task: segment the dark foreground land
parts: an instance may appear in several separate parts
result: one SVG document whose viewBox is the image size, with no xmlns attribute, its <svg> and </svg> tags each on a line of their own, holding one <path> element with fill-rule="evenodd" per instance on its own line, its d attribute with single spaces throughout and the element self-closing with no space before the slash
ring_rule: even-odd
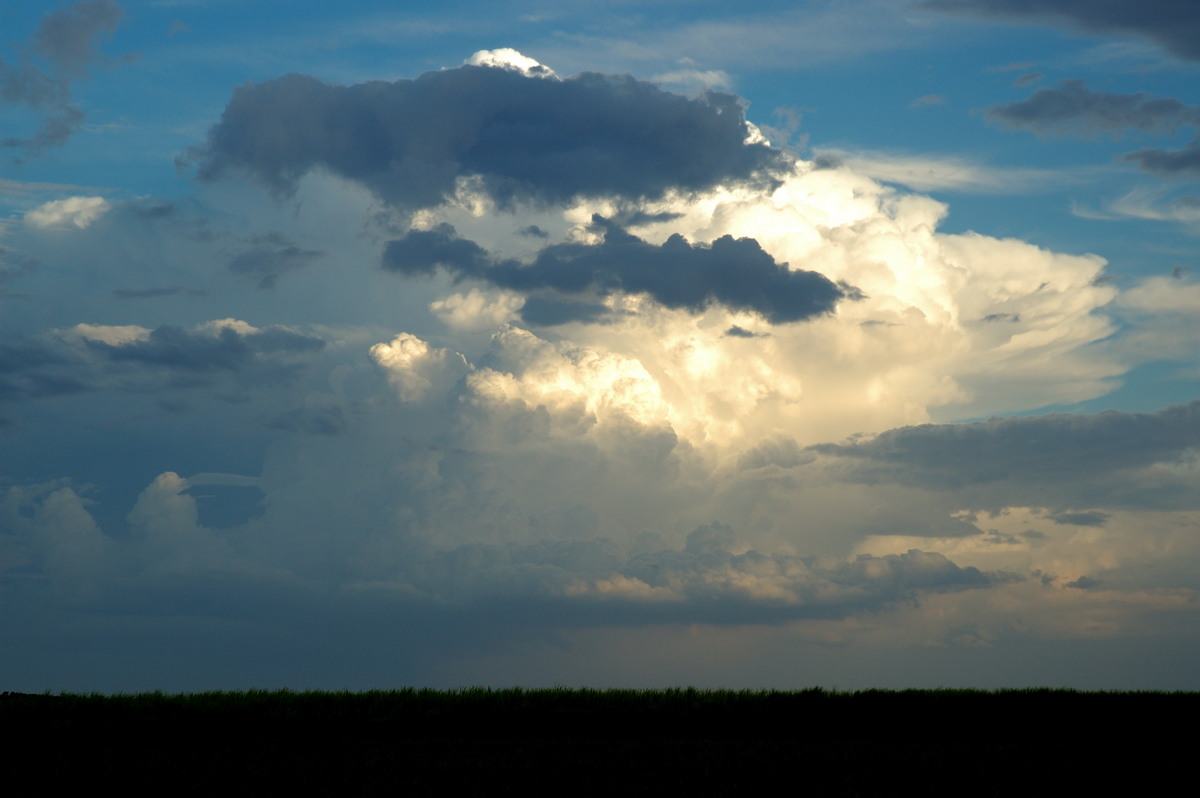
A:
<svg viewBox="0 0 1200 798">
<path fill-rule="evenodd" d="M 1196 748 L 1195 724 L 1200 693 L 1084 693 L 1064 690 L 799 692 L 519 690 L 413 691 L 356 693 L 268 692 L 104 696 L 2 694 L 0 721 L 10 740 L 4 747 L 9 776 L 47 793 L 71 786 L 118 788 L 123 794 L 213 794 L 440 795 L 648 793 L 740 794 L 749 789 L 808 795 L 988 795 L 1076 793 L 1100 787 L 1149 793 L 1187 781 Z"/>
</svg>

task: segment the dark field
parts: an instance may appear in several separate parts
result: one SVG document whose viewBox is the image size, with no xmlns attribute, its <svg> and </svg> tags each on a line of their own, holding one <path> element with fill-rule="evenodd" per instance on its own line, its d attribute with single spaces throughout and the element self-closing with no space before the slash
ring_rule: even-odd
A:
<svg viewBox="0 0 1200 798">
<path fill-rule="evenodd" d="M 267 692 L 101 696 L 2 694 L 0 720 L 11 739 L 4 745 L 10 785 L 19 774 L 32 774 L 38 792 L 73 786 L 118 788 L 124 794 L 446 794 L 741 793 L 747 789 L 806 795 L 974 794 L 1039 794 L 1100 788 L 1146 792 L 1186 782 L 1195 743 L 1194 728 L 1200 693 L 1086 693 L 1062 690 L 801 692 L 521 690 L 469 690 L 452 692 L 425 690 L 355 693 Z"/>
</svg>

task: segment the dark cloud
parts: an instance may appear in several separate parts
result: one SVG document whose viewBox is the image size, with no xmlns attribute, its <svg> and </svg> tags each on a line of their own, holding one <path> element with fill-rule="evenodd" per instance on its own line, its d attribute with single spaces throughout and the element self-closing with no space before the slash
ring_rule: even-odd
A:
<svg viewBox="0 0 1200 798">
<path fill-rule="evenodd" d="M 34 341 L 16 340 L 5 343 L 0 341 L 0 401 L 28 398 L 40 398 L 80 392 L 86 389 L 85 383 L 65 369 L 72 364 L 73 359 L 49 346 Z"/>
<path fill-rule="evenodd" d="M 188 371 L 238 370 L 253 354 L 241 335 L 228 327 L 215 336 L 192 333 L 175 326 L 165 325 L 154 329 L 146 340 L 119 345 L 95 341 L 89 342 L 93 348 L 104 353 L 113 361 L 132 361 Z"/>
<path fill-rule="evenodd" d="M 554 326 L 573 322 L 596 323 L 610 315 L 609 309 L 602 304 L 576 301 L 567 299 L 533 296 L 527 299 L 520 312 L 521 317 L 526 323 L 537 326 Z"/>
<path fill-rule="evenodd" d="M 1157 477 L 1144 484 L 1139 473 L 1156 464 L 1177 462 L 1200 445 L 1200 400 L 1147 415 L 1109 411 L 1093 415 L 1052 414 L 955 425 L 926 425 L 890 430 L 867 441 L 813 446 L 809 451 L 846 459 L 848 477 L 863 482 L 895 482 L 942 490 L 958 490 L 979 500 L 981 506 L 1002 506 L 1018 501 L 1060 506 L 1063 522 L 1097 521 L 1099 517 L 1074 515 L 1070 507 L 1158 504 L 1163 507 L 1195 504 L 1194 488 L 1182 481 Z"/>
<path fill-rule="evenodd" d="M 489 545 L 472 544 L 425 554 L 406 566 L 400 575 L 418 597 L 491 606 L 508 601 L 520 603 L 552 624 L 581 625 L 687 623 L 739 624 L 784 622 L 800 618 L 841 618 L 926 594 L 990 587 L 1005 580 L 970 567 L 961 567 L 941 555 L 916 550 L 882 557 L 863 555 L 851 561 L 833 562 L 784 554 L 764 554 L 752 549 L 733 554 L 737 534 L 727 525 L 716 523 L 695 529 L 680 548 L 663 548 L 623 557 L 611 539 L 545 540 L 532 544 Z M 623 583 L 630 592 L 613 592 L 602 587 Z"/>
<path fill-rule="evenodd" d="M 672 235 L 661 247 L 647 243 L 598 216 L 592 221 L 603 237 L 599 244 L 566 243 L 545 247 L 529 265 L 510 260 L 494 261 L 475 242 L 455 237 L 453 228 L 443 225 L 434 230 L 412 232 L 387 244 L 382 261 L 383 268 L 405 274 L 430 274 L 440 266 L 458 279 L 481 279 L 503 288 L 529 293 L 547 290 L 571 294 L 587 292 L 645 294 L 666 307 L 700 312 L 713 303 L 735 310 L 756 312 L 773 323 L 796 322 L 832 311 L 839 300 L 856 295 L 853 289 L 841 287 L 816 272 L 792 270 L 776 262 L 754 239 L 723 236 L 707 246 L 689 244 L 682 236 Z"/>
<path fill-rule="evenodd" d="M 1165 176 L 1177 176 L 1200 177 L 1200 141 L 1194 140 L 1181 150 L 1168 150 L 1156 148 L 1143 148 L 1123 156 L 1124 161 L 1136 163 L 1145 171 Z"/>
<path fill-rule="evenodd" d="M 456 237 L 456 231 L 449 224 L 442 224 L 431 230 L 414 230 L 406 234 L 404 238 L 388 242 L 382 258 L 382 268 L 408 275 L 433 275 L 439 266 L 457 276 L 483 279 L 491 264 L 488 252 L 472 241 Z M 586 279 L 580 287 L 587 287 Z"/>
<path fill-rule="evenodd" d="M 1173 98 L 1154 98 L 1143 93 L 1125 94 L 1092 91 L 1086 88 L 1083 80 L 1064 80 L 1054 89 L 1040 88 L 1027 100 L 988 109 L 986 117 L 1009 126 L 1041 132 L 1083 132 L 1123 130 L 1133 128 L 1149 132 L 1169 133 L 1181 125 L 1194 126 L 1200 124 L 1200 108 L 1187 105 Z"/>
<path fill-rule="evenodd" d="M 737 325 L 733 325 L 725 331 L 724 336 L 729 337 L 751 338 L 760 337 L 763 335 L 745 329 Z"/>
<path fill-rule="evenodd" d="M 388 202 L 405 207 L 433 206 L 454 192 L 458 176 L 480 175 L 488 191 L 501 202 L 520 197 L 559 203 L 583 195 L 659 196 L 669 189 L 702 190 L 724 182 L 743 181 L 786 164 L 786 155 L 763 144 L 745 144 L 748 128 L 737 97 L 711 92 L 699 99 L 683 98 L 631 77 L 585 73 L 569 79 L 531 78 L 506 69 L 465 66 L 389 83 L 381 81 L 345 86 L 328 85 L 313 77 L 294 75 L 238 88 L 204 146 L 194 151 L 201 179 L 214 180 L 232 173 L 247 173 L 286 195 L 308 171 L 319 167 L 366 186 Z"/>
<path fill-rule="evenodd" d="M 1173 134 L 1179 126 L 1200 127 L 1200 107 L 1187 105 L 1173 98 L 1153 98 L 1140 92 L 1133 94 L 1094 92 L 1086 88 L 1082 80 L 1065 80 L 1055 89 L 1040 89 L 1027 100 L 987 110 L 988 118 L 1006 125 L 1042 133 L 1086 133 L 1135 129 L 1154 133 Z M 1165 176 L 1200 175 L 1200 143 L 1195 140 L 1181 150 L 1145 148 L 1124 155 L 1121 160 L 1138 164 L 1143 170 Z"/>
<path fill-rule="evenodd" d="M 1087 512 L 1062 512 L 1053 514 L 1048 517 L 1057 524 L 1066 525 L 1100 527 L 1105 525 L 1110 518 L 1109 514 L 1097 511 L 1089 511 Z"/>
<path fill-rule="evenodd" d="M 43 114 L 41 126 L 33 136 L 26 138 L 8 137 L 1 142 L 3 146 L 23 149 L 36 156 L 43 148 L 64 144 L 83 123 L 85 114 L 71 103 L 71 83 L 86 76 L 92 65 L 107 59 L 95 48 L 96 41 L 116 28 L 124 12 L 114 0 L 81 0 L 68 7 L 45 16 L 30 43 L 18 52 L 17 63 L 9 63 L 0 56 L 0 98 L 7 104 L 23 106 Z"/>
<path fill-rule="evenodd" d="M 1124 0 L 924 0 L 919 4 L 925 8 L 942 11 L 971 13 L 983 16 L 1051 24 L 1060 24 L 1094 33 L 1141 36 L 1156 42 L 1177 56 L 1187 60 L 1200 61 L 1200 5 L 1192 0 L 1143 0 L 1139 2 Z"/>
<path fill-rule="evenodd" d="M 282 328 L 267 328 L 253 333 L 241 333 L 229 327 L 222 328 L 215 334 L 189 331 L 165 324 L 153 330 L 146 339 L 117 345 L 94 341 L 88 342 L 92 348 L 103 353 L 112 361 L 130 361 L 190 372 L 227 371 L 239 371 L 257 355 L 266 354 L 311 352 L 323 348 L 324 341 Z"/>
</svg>

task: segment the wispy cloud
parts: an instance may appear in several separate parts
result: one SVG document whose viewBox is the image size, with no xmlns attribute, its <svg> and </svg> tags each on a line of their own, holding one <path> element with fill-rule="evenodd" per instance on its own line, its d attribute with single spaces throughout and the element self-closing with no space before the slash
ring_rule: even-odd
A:
<svg viewBox="0 0 1200 798">
<path fill-rule="evenodd" d="M 944 191 L 983 194 L 1013 194 L 1053 186 L 1079 185 L 1092 179 L 1092 169 L 1044 169 L 1024 167 L 997 167 L 956 156 L 942 156 L 843 150 L 823 148 L 816 153 L 818 158 L 844 164 L 855 171 L 885 182 L 899 184 L 920 191 Z"/>
</svg>

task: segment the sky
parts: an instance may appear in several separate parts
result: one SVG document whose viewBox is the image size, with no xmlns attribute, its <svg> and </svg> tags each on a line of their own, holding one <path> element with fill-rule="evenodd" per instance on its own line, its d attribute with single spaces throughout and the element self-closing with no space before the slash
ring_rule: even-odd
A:
<svg viewBox="0 0 1200 798">
<path fill-rule="evenodd" d="M 819 0 L 730 4 L 710 2 L 311 2 L 199 0 L 15 1 L 0 11 L 0 686 L 22 692 L 509 686 L 800 688 L 1009 687 L 1200 690 L 1200 6 L 1190 0 Z"/>
</svg>

